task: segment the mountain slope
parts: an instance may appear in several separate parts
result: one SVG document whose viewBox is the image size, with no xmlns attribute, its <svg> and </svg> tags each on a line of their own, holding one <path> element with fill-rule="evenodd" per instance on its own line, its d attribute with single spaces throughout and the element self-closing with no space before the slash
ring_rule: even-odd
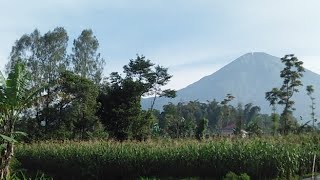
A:
<svg viewBox="0 0 320 180">
<path fill-rule="evenodd" d="M 196 100 L 203 102 L 215 99 L 219 101 L 223 100 L 226 94 L 230 93 L 237 98 L 233 102 L 234 105 L 240 102 L 244 104 L 252 103 L 261 107 L 263 113 L 270 113 L 271 109 L 268 103 L 265 99 L 265 92 L 269 91 L 274 87 L 280 87 L 282 80 L 280 77 L 280 72 L 284 67 L 280 60 L 280 58 L 263 53 L 258 52 L 256 53 L 249 53 L 240 57 L 211 75 L 204 77 L 198 81 L 178 91 L 175 99 L 160 98 L 156 101 L 155 108 L 160 109 L 166 104 L 170 102 L 175 103 Z M 307 69 L 302 80 L 304 87 L 300 88 L 300 92 L 293 97 L 296 102 L 295 107 L 297 108 L 296 117 L 303 116 L 305 120 L 309 118 L 310 110 L 309 106 L 310 100 L 305 91 L 305 85 L 314 85 L 315 89 L 315 97 L 320 97 L 320 90 L 318 89 L 320 86 L 320 75 L 314 73 L 308 70 Z M 142 99 L 142 107 L 146 109 L 150 106 L 150 99 Z M 277 108 L 281 111 L 281 106 Z"/>
</svg>

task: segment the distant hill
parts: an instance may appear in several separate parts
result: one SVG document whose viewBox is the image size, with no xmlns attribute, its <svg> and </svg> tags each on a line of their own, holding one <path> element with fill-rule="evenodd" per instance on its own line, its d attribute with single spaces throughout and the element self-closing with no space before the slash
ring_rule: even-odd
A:
<svg viewBox="0 0 320 180">
<path fill-rule="evenodd" d="M 265 92 L 269 91 L 274 87 L 280 87 L 282 80 L 280 77 L 280 72 L 284 66 L 281 62 L 280 58 L 261 52 L 256 52 L 254 53 L 248 53 L 238 58 L 214 73 L 208 76 L 204 77 L 198 81 L 182 89 L 177 91 L 177 97 L 173 99 L 161 98 L 157 99 L 155 106 L 156 109 L 162 109 L 162 106 L 171 102 L 175 104 L 179 102 L 188 102 L 193 100 L 197 100 L 201 102 L 204 102 L 215 99 L 218 101 L 222 101 L 226 94 L 230 93 L 237 98 L 232 101 L 234 105 L 240 102 L 244 105 L 248 103 L 252 103 L 261 107 L 263 113 L 271 113 L 271 108 L 265 98 Z M 317 102 L 320 98 L 320 75 L 319 75 L 308 70 L 307 69 L 302 80 L 304 87 L 300 88 L 300 92 L 293 97 L 296 103 L 295 105 L 296 109 L 295 116 L 297 117 L 302 116 L 305 121 L 309 119 L 310 109 L 309 107 L 310 103 L 310 98 L 306 95 L 305 86 L 309 85 L 313 85 L 315 89 L 314 95 L 317 99 Z M 142 107 L 146 109 L 150 107 L 151 99 L 147 98 L 142 100 Z M 279 111 L 283 107 L 278 107 Z"/>
</svg>

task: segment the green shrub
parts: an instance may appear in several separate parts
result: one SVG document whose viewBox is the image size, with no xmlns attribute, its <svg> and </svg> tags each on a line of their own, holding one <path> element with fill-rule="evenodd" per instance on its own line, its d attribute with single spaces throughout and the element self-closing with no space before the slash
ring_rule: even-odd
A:
<svg viewBox="0 0 320 180">
<path fill-rule="evenodd" d="M 230 172 L 225 176 L 224 180 L 250 180 L 250 178 L 246 173 L 239 175 L 236 174 L 232 172 Z"/>
</svg>

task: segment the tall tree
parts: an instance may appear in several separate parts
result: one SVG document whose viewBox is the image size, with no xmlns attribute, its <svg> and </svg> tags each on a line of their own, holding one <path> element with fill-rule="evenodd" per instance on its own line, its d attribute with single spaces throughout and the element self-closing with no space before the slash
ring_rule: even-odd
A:
<svg viewBox="0 0 320 180">
<path fill-rule="evenodd" d="M 51 107 L 54 103 L 55 98 L 57 98 L 57 94 L 55 94 L 54 88 L 56 88 L 60 73 L 66 69 L 66 51 L 67 47 L 68 37 L 67 33 L 65 29 L 61 27 L 56 27 L 53 31 L 49 31 L 40 38 L 40 49 L 39 53 L 40 65 L 42 67 L 43 73 L 42 79 L 43 79 L 45 83 L 50 84 L 46 90 L 46 95 L 43 112 L 43 117 L 42 121 L 45 125 L 45 131 L 47 131 L 50 125 L 50 121 L 54 121 L 54 117 L 52 112 L 50 111 Z"/>
<path fill-rule="evenodd" d="M 204 118 L 201 120 L 200 120 L 196 130 L 196 137 L 198 140 L 202 140 L 206 134 L 206 133 L 208 126 L 208 119 Z"/>
<path fill-rule="evenodd" d="M 142 55 L 137 55 L 136 59 L 135 60 L 131 59 L 128 65 L 124 66 L 124 73 L 125 71 L 127 77 L 131 78 L 139 82 L 144 89 L 143 93 L 142 91 L 142 95 L 154 96 L 153 97 L 153 99 L 151 103 L 150 110 L 152 112 L 157 97 L 165 97 L 172 98 L 176 97 L 176 91 L 171 89 L 164 89 L 163 91 L 162 87 L 166 85 L 170 80 L 173 76 L 168 73 L 168 68 L 163 67 L 159 65 L 155 66 L 155 64 L 151 63 L 151 61 L 144 56 Z"/>
<path fill-rule="evenodd" d="M 269 101 L 271 107 L 272 105 L 272 119 L 273 125 L 272 127 L 273 133 L 274 136 L 278 130 L 278 116 L 276 112 L 276 104 L 278 103 L 279 99 L 279 93 L 281 93 L 279 89 L 277 88 L 273 88 L 270 92 L 266 92 L 265 97 L 265 98 L 268 102 Z"/>
<path fill-rule="evenodd" d="M 225 98 L 221 103 L 222 106 L 220 112 L 219 117 L 220 115 L 220 117 L 217 123 L 217 127 L 220 132 L 221 127 L 222 129 L 224 125 L 228 125 L 229 122 L 230 110 L 228 106 L 229 102 L 231 102 L 235 97 L 233 95 L 229 94 L 227 94 Z"/>
<path fill-rule="evenodd" d="M 162 87 L 168 84 L 168 83 L 172 77 L 172 75 L 169 75 L 168 72 L 168 68 L 165 68 L 161 66 L 157 65 L 154 70 L 154 71 L 150 73 L 149 81 L 151 85 L 151 88 L 149 92 L 148 91 L 148 95 L 152 96 L 153 95 L 154 96 L 151 104 L 150 111 L 152 111 L 157 97 L 162 97 L 175 98 L 176 96 L 176 92 L 175 90 L 169 89 L 162 90 Z"/>
<path fill-rule="evenodd" d="M 280 89 L 281 93 L 279 93 L 279 97 L 280 99 L 279 104 L 283 105 L 285 106 L 283 111 L 281 115 L 281 119 L 282 119 L 284 124 L 283 126 L 283 130 L 284 134 L 288 134 L 288 132 L 290 128 L 290 122 L 287 122 L 290 120 L 290 116 L 292 116 L 292 112 L 295 110 L 293 106 L 295 102 L 292 99 L 293 96 L 295 92 L 299 92 L 298 87 L 303 85 L 301 81 L 301 79 L 303 76 L 303 72 L 305 71 L 303 66 L 303 62 L 298 60 L 299 59 L 292 54 L 288 55 L 285 55 L 281 60 L 283 64 L 284 62 L 285 68 L 281 71 L 280 76 L 283 80 L 283 83 Z"/>
<path fill-rule="evenodd" d="M 308 85 L 306 88 L 307 94 L 310 98 L 311 102 L 310 109 L 311 107 L 311 116 L 313 124 L 313 128 L 315 129 L 315 122 L 317 121 L 315 117 L 315 105 L 316 105 L 314 101 L 315 101 L 315 98 L 313 97 L 314 89 L 312 85 Z"/>
<path fill-rule="evenodd" d="M 98 113 L 101 120 L 112 137 L 118 140 L 125 140 L 129 138 L 132 134 L 131 128 L 133 123 L 140 120 L 141 116 L 141 107 L 140 103 L 141 93 L 142 89 L 139 83 L 136 82 L 131 79 L 124 79 L 117 73 L 112 73 L 110 78 L 111 80 L 111 84 L 106 92 L 102 92 L 99 96 L 98 100 L 101 104 L 101 106 Z"/>
<path fill-rule="evenodd" d="M 171 76 L 167 74 L 167 69 L 158 66 L 154 69 L 154 64 L 143 56 L 137 55 L 136 59 L 131 59 L 128 65 L 123 66 L 125 77 L 123 77 L 118 73 L 112 73 L 110 79 L 110 85 L 106 93 L 100 96 L 101 105 L 100 116 L 103 117 L 110 117 L 108 118 L 103 118 L 104 123 L 114 137 L 121 140 L 127 139 L 130 135 L 139 140 L 144 139 L 147 134 L 146 129 L 151 133 L 152 111 L 148 111 L 147 113 L 142 112 L 140 102 L 143 95 L 151 92 L 157 94 L 161 91 L 161 86 L 166 84 L 171 77 Z"/>
<path fill-rule="evenodd" d="M 42 67 L 41 65 L 40 67 L 40 56 L 41 40 L 41 36 L 40 32 L 36 29 L 32 33 L 23 35 L 21 38 L 17 40 L 12 48 L 10 55 L 10 59 L 6 66 L 6 73 L 8 73 L 11 69 L 11 67 L 14 67 L 16 63 L 21 63 L 25 65 L 26 70 L 30 75 L 30 86 L 34 87 L 38 87 L 42 84 L 44 83 L 42 78 L 44 73 Z M 35 108 L 37 112 L 40 110 L 40 102 L 35 102 Z M 39 117 L 37 113 L 35 117 Z"/>
<path fill-rule="evenodd" d="M 285 55 L 281 60 L 284 65 L 285 65 L 284 69 L 280 72 L 280 76 L 283 80 L 283 83 L 279 90 L 280 91 L 276 94 L 279 99 L 278 104 L 283 105 L 284 105 L 284 108 L 280 118 L 282 122 L 282 130 L 283 134 L 288 134 L 288 133 L 290 129 L 290 125 L 294 125 L 294 122 L 291 122 L 292 118 L 292 113 L 295 109 L 293 106 L 295 102 L 292 99 L 294 93 L 299 92 L 299 91 L 298 87 L 303 85 L 301 79 L 303 76 L 303 72 L 305 71 L 303 66 L 303 62 L 298 60 L 299 59 L 292 54 L 288 54 L 290 55 Z"/>
<path fill-rule="evenodd" d="M 78 74 L 83 78 L 87 78 L 92 80 L 98 84 L 102 79 L 103 65 L 104 67 L 105 62 L 103 58 L 102 59 L 100 53 L 98 53 L 99 43 L 97 39 L 93 34 L 93 31 L 90 29 L 85 29 L 78 38 L 74 40 L 73 44 L 72 53 L 70 56 L 73 66 L 74 72 Z"/>
<path fill-rule="evenodd" d="M 51 84 L 46 89 L 45 94 L 46 94 L 45 98 L 40 99 L 34 103 L 34 107 L 37 111 L 31 111 L 37 113 L 34 115 L 31 113 L 30 117 L 35 116 L 39 127 L 41 127 L 41 122 L 45 122 L 46 126 L 46 130 L 50 123 L 52 113 L 51 112 L 52 106 L 55 99 L 57 95 L 53 93 L 54 91 L 55 85 L 58 81 L 60 72 L 65 70 L 68 63 L 66 57 L 66 51 L 68 39 L 68 35 L 64 28 L 60 27 L 56 27 L 53 31 L 50 31 L 43 35 L 42 36 L 38 30 L 36 30 L 30 34 L 25 34 L 18 40 L 16 42 L 12 49 L 10 56 L 10 60 L 7 66 L 7 72 L 17 63 L 21 63 L 25 65 L 27 70 L 31 75 L 31 80 L 30 87 L 39 87 L 42 83 Z M 42 96 L 39 93 L 38 96 Z"/>
<path fill-rule="evenodd" d="M 245 125 L 244 123 L 245 126 L 251 122 L 249 121 L 252 121 L 259 113 L 261 109 L 259 106 L 255 106 L 251 103 L 249 103 L 245 105 L 244 114 L 245 122 L 244 120 Z"/>
<path fill-rule="evenodd" d="M 243 105 L 240 103 L 238 103 L 237 108 L 237 113 L 236 128 L 235 133 L 237 134 L 241 134 L 241 131 L 244 127 L 244 114 Z"/>
<path fill-rule="evenodd" d="M 83 78 L 78 75 L 72 73 L 72 72 L 67 71 L 62 73 L 60 85 L 61 90 L 60 92 L 65 95 L 69 97 L 69 102 L 64 104 L 64 106 L 66 113 L 64 117 L 64 123 L 66 123 L 72 133 L 74 138 L 83 139 L 88 138 L 88 133 L 95 131 L 94 127 L 98 127 L 99 122 L 96 113 L 98 105 L 96 100 L 98 96 L 98 89 L 97 85 L 95 85 L 93 81 Z"/>
</svg>

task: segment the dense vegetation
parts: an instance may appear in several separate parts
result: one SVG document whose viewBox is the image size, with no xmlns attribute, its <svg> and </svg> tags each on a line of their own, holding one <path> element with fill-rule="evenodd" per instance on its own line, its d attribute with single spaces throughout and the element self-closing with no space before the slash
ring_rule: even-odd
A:
<svg viewBox="0 0 320 180">
<path fill-rule="evenodd" d="M 148 177 L 214 177 L 218 179 L 224 176 L 230 171 L 234 172 L 238 174 L 246 173 L 253 179 L 270 179 L 278 177 L 288 178 L 297 175 L 303 175 L 312 172 L 312 168 L 314 155 L 317 155 L 316 166 L 320 167 L 320 136 L 289 136 L 287 137 L 248 139 L 237 139 L 222 138 L 212 139 L 200 142 L 195 140 L 178 140 L 162 139 L 157 141 L 143 142 L 125 142 L 121 143 L 112 141 L 78 142 L 43 142 L 30 145 L 28 144 L 20 145 L 16 152 L 16 157 L 20 162 L 22 167 L 31 172 L 35 173 L 39 170 L 57 179 L 75 179 L 132 178 L 137 178 L 141 176 Z"/>
<path fill-rule="evenodd" d="M 168 136 L 173 138 L 190 137 L 202 137 L 214 134 L 221 134 L 221 130 L 227 126 L 234 126 L 237 134 L 244 128 L 252 134 L 279 134 L 298 133 L 315 129 L 315 125 L 300 126 L 292 115 L 294 102 L 288 97 L 292 97 L 293 93 L 297 93 L 296 87 L 302 84 L 300 80 L 303 74 L 302 62 L 292 55 L 286 56 L 281 60 L 287 66 L 280 74 L 284 81 L 283 86 L 267 93 L 266 98 L 275 109 L 277 104 L 284 105 L 284 112 L 280 115 L 274 113 L 270 115 L 260 113 L 260 107 L 251 103 L 239 104 L 235 107 L 231 106 L 230 102 L 235 98 L 229 93 L 221 103 L 215 100 L 206 102 L 191 101 L 187 103 L 169 104 L 164 106 L 161 112 L 153 108 L 157 97 L 167 97 L 172 98 L 176 96 L 174 89 L 162 89 L 170 80 L 172 76 L 168 73 L 168 69 L 153 63 L 143 55 L 137 55 L 135 59 L 130 59 L 128 65 L 123 65 L 123 74 L 119 72 L 112 72 L 109 77 L 102 76 L 105 63 L 99 52 L 99 43 L 92 30 L 85 30 L 73 41 L 71 53 L 67 51 L 69 38 L 65 28 L 59 27 L 42 35 L 38 30 L 23 36 L 14 44 L 7 67 L 7 72 L 18 63 L 25 66 L 26 72 L 30 74 L 27 79 L 29 83 L 28 87 L 36 89 L 46 85 L 43 91 L 36 94 L 36 100 L 21 114 L 21 118 L 16 124 L 16 129 L 27 133 L 28 135 L 24 140 L 28 141 L 54 139 L 77 139 L 84 140 L 96 138 L 111 138 L 119 140 L 133 139 L 144 140 L 154 136 Z M 141 110 L 140 100 L 144 96 L 152 96 L 153 100 L 148 110 Z M 316 121 L 313 114 L 313 125 Z"/>
<path fill-rule="evenodd" d="M 68 52 L 68 34 L 64 28 L 59 27 L 42 35 L 38 30 L 23 36 L 15 42 L 6 69 L 7 77 L 1 74 L 0 79 L 0 107 L 1 166 L 0 170 L 2 179 L 9 175 L 9 165 L 14 153 L 14 143 L 21 142 L 15 154 L 17 159 L 28 172 L 42 171 L 56 178 L 84 178 L 117 177 L 125 174 L 129 177 L 148 176 L 168 176 L 181 177 L 196 176 L 221 177 L 230 171 L 237 173 L 246 173 L 255 178 L 287 177 L 311 172 L 311 159 L 316 154 L 319 158 L 319 138 L 316 134 L 320 130 L 316 127 L 314 90 L 311 84 L 306 89 L 311 101 L 311 120 L 301 126 L 292 114 L 295 102 L 291 98 L 302 84 L 301 80 L 304 70 L 302 62 L 292 55 L 288 55 L 281 59 L 286 66 L 280 73 L 284 85 L 265 94 L 273 110 L 272 116 L 260 113 L 260 107 L 251 103 L 239 104 L 235 107 L 229 104 L 235 97 L 229 93 L 221 103 L 215 100 L 206 102 L 192 101 L 186 103 L 170 104 L 164 105 L 162 112 L 153 108 L 158 97 L 176 98 L 176 91 L 164 88 L 172 77 L 166 68 L 153 63 L 143 55 L 136 55 L 135 59 L 130 59 L 128 64 L 123 66 L 123 73 L 113 71 L 107 78 L 102 74 L 105 62 L 98 51 L 99 43 L 91 30 L 84 30 L 73 42 L 72 51 Z M 233 135 L 239 135 L 245 130 L 252 136 L 257 137 L 296 134 L 312 132 L 314 137 L 305 137 L 291 136 L 282 138 L 241 140 L 219 139 L 225 127 L 232 127 Z M 140 103 L 143 96 L 154 97 L 149 109 L 143 110 Z M 278 106 L 283 107 L 283 111 L 280 115 L 275 112 Z M 307 123 L 312 122 L 312 126 Z"/>
</svg>

